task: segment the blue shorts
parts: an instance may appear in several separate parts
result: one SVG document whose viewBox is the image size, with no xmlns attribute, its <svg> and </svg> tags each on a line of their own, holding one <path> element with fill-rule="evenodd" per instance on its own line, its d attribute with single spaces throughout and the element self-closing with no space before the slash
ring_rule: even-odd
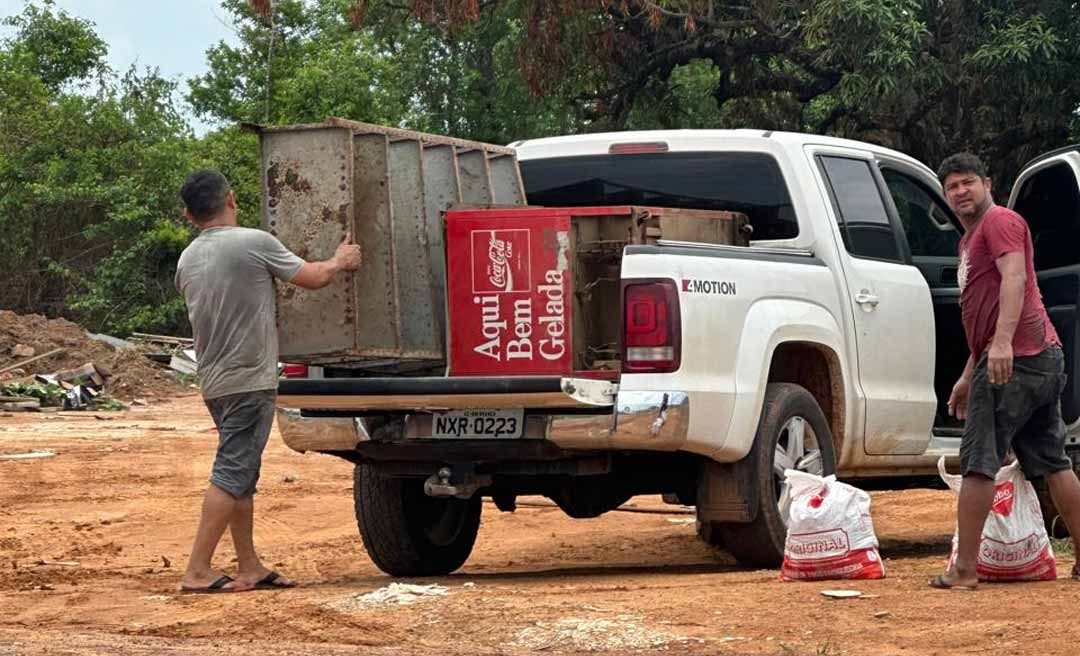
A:
<svg viewBox="0 0 1080 656">
<path fill-rule="evenodd" d="M 256 492 L 256 485 L 260 474 L 261 460 L 273 423 L 276 401 L 276 390 L 261 390 L 230 395 L 204 400 L 219 432 L 219 444 L 210 480 L 212 484 L 237 498 L 250 497 Z"/>
</svg>

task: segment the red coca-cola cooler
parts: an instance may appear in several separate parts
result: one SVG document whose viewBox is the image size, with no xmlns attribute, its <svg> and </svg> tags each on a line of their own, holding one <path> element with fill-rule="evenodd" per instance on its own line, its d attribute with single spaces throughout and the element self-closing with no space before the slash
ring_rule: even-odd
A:
<svg viewBox="0 0 1080 656">
<path fill-rule="evenodd" d="M 572 375 L 576 377 L 617 378 L 626 365 L 623 361 L 621 262 L 625 246 L 656 244 L 663 240 L 711 245 L 747 245 L 746 216 L 738 212 L 638 206 L 532 207 L 448 210 L 446 213 L 447 282 L 450 374 L 459 376 L 540 375 Z M 669 334 L 650 334 L 649 339 L 668 339 Z"/>
<path fill-rule="evenodd" d="M 447 211 L 447 250 L 450 375 L 563 375 L 573 372 L 573 356 L 571 344 L 572 255 L 570 248 L 571 217 L 565 210 L 541 208 Z"/>
</svg>

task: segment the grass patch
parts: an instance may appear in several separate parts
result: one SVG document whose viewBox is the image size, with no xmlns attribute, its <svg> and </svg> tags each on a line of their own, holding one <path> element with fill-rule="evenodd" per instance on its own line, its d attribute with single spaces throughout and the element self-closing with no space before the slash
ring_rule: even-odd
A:
<svg viewBox="0 0 1080 656">
<path fill-rule="evenodd" d="M 96 410 L 109 411 L 122 411 L 128 409 L 123 403 L 116 399 L 109 397 L 100 397 L 95 400 L 92 407 Z"/>
<path fill-rule="evenodd" d="M 1070 538 L 1058 539 L 1051 538 L 1050 540 L 1056 557 L 1065 556 L 1075 558 L 1076 556 L 1072 540 Z"/>
</svg>

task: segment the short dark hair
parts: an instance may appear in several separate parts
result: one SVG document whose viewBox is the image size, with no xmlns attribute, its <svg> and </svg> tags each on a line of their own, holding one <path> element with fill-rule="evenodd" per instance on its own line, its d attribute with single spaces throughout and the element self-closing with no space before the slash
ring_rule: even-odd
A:
<svg viewBox="0 0 1080 656">
<path fill-rule="evenodd" d="M 208 221 L 217 216 L 225 207 L 226 199 L 231 187 L 228 181 L 223 174 L 216 170 L 210 169 L 194 171 L 187 178 L 180 191 L 180 195 L 188 211 L 195 220 L 200 223 Z"/>
<path fill-rule="evenodd" d="M 973 173 L 977 175 L 981 178 L 987 177 L 987 168 L 980 158 L 974 154 L 969 152 L 960 152 L 947 157 L 941 164 L 937 173 L 940 182 L 944 184 L 946 177 L 951 174 Z"/>
</svg>

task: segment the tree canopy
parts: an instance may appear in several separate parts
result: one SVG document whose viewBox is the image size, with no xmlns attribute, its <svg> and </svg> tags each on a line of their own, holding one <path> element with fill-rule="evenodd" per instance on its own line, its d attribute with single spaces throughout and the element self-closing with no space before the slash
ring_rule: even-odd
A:
<svg viewBox="0 0 1080 656">
<path fill-rule="evenodd" d="M 453 40 L 471 42 L 484 24 L 512 21 L 523 26 L 515 47 L 518 66 L 534 96 L 560 99 L 575 111 L 582 129 L 749 127 L 828 134 L 875 142 L 909 153 L 934 167 L 950 153 L 969 148 L 985 158 L 1006 188 L 1025 160 L 1080 134 L 1077 112 L 1080 96 L 1080 14 L 1073 0 L 941 2 L 937 0 L 776 0 L 725 2 L 709 0 L 443 0 L 414 0 L 406 6 L 362 0 L 353 4 L 371 16 L 375 7 L 397 6 L 398 21 L 411 17 L 445 29 Z M 364 24 L 379 24 L 375 15 Z"/>
<path fill-rule="evenodd" d="M 0 19 L 13 33 L 0 43 L 0 250 L 10 272 L 0 282 L 0 307 L 68 315 L 97 330 L 185 332 L 185 312 L 171 282 L 177 256 L 195 233 L 183 220 L 177 191 L 188 171 L 208 165 L 223 170 L 236 188 L 243 223 L 256 224 L 259 193 L 255 138 L 234 126 L 243 121 L 270 124 L 316 122 L 332 115 L 498 143 L 558 134 L 620 129 L 757 127 L 851 137 L 897 148 L 933 166 L 951 152 L 969 148 L 989 162 L 999 190 L 1008 187 L 1024 160 L 1080 137 L 1080 12 L 1068 0 L 740 0 L 220 0 L 238 37 L 236 44 L 218 43 L 207 49 L 208 72 L 189 80 L 168 80 L 153 68 L 113 71 L 105 64 L 108 48 L 89 22 L 57 8 L 50 0 L 31 0 L 19 14 Z M 222 126 L 202 136 L 192 132 L 192 114 Z"/>
</svg>

